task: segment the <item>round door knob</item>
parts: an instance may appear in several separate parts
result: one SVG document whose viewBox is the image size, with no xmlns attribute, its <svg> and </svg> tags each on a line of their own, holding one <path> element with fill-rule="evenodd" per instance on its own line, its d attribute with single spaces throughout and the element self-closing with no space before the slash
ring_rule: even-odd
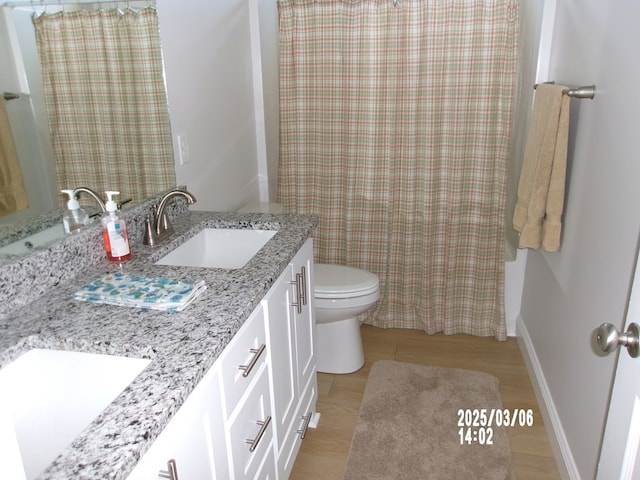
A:
<svg viewBox="0 0 640 480">
<path fill-rule="evenodd" d="M 639 356 L 640 328 L 636 323 L 631 323 L 626 333 L 620 333 L 613 324 L 605 323 L 598 328 L 596 334 L 596 340 L 598 345 L 603 352 L 610 353 L 616 350 L 619 346 L 623 346 L 627 347 L 628 353 L 635 358 Z"/>
</svg>

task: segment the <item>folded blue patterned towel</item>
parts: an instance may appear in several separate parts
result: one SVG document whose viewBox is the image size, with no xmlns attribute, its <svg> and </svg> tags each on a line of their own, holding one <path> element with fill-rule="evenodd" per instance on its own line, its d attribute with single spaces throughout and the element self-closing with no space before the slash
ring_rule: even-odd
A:
<svg viewBox="0 0 640 480">
<path fill-rule="evenodd" d="M 181 281 L 162 278 L 148 278 L 117 272 L 119 273 L 108 274 L 83 287 L 73 295 L 73 299 L 93 303 L 101 303 L 122 306 L 159 310 L 170 312 L 182 311 L 188 305 L 207 288 L 203 280 L 193 284 Z"/>
</svg>

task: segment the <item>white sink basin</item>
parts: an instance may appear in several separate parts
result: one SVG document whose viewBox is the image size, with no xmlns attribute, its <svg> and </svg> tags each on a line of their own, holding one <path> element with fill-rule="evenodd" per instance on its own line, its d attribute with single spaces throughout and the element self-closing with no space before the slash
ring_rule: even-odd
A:
<svg viewBox="0 0 640 480">
<path fill-rule="evenodd" d="M 58 224 L 31 235 L 25 238 L 0 248 L 0 253 L 9 254 L 22 254 L 30 252 L 34 248 L 47 244 L 54 240 L 60 239 L 64 237 L 64 232 L 62 224 Z"/>
<path fill-rule="evenodd" d="M 253 257 L 278 231 L 272 230 L 260 230 L 226 229 L 206 228 L 160 259 L 156 264 L 163 265 L 234 269 L 243 268 Z"/>
<path fill-rule="evenodd" d="M 136 377 L 148 364 L 151 360 L 115 356 L 43 349 L 33 349 L 0 370 L 0 449 L 3 459 L 3 478 L 30 480 L 37 477 Z"/>
</svg>

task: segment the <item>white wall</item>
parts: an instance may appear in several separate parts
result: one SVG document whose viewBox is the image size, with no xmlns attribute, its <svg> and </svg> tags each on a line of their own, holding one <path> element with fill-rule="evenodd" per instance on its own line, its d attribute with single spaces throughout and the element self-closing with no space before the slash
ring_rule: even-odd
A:
<svg viewBox="0 0 640 480">
<path fill-rule="evenodd" d="M 573 86 L 595 83 L 598 91 L 594 100 L 572 100 L 567 197 L 561 253 L 554 254 L 529 253 L 526 267 L 520 329 L 539 389 L 543 396 L 566 469 L 566 478 L 594 478 L 614 369 L 614 356 L 602 357 L 595 354 L 592 345 L 593 330 L 601 323 L 609 322 L 622 327 L 640 224 L 640 190 L 637 185 L 640 174 L 640 138 L 637 133 L 637 114 L 640 109 L 640 98 L 635 92 L 640 78 L 640 63 L 635 61 L 640 37 L 637 21 L 640 16 L 640 3 L 624 0 L 555 0 L 557 7 L 552 40 L 550 45 L 549 80 Z"/>
<path fill-rule="evenodd" d="M 176 161 L 176 176 L 179 184 L 185 184 L 198 200 L 193 209 L 222 211 L 235 210 L 247 202 L 259 200 L 258 149 L 254 97 L 254 76 L 251 46 L 251 14 L 248 0 L 218 0 L 214 2 L 207 0 L 157 0 L 158 11 Z M 188 148 L 189 163 L 181 165 L 178 136 L 185 138 Z"/>
</svg>

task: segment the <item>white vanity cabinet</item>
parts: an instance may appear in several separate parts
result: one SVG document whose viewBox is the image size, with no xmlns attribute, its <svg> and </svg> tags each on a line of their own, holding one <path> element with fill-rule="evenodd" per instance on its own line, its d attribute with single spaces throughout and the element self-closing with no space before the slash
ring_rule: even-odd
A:
<svg viewBox="0 0 640 480">
<path fill-rule="evenodd" d="M 280 478 L 288 478 L 305 433 L 314 411 L 317 398 L 316 366 L 314 342 L 314 327 L 312 278 L 313 270 L 313 248 L 311 239 L 307 241 L 263 300 L 265 310 L 271 366 L 277 464 Z"/>
<path fill-rule="evenodd" d="M 312 284 L 313 254 L 312 239 L 307 241 L 253 312 L 129 476 L 127 480 L 153 480 L 165 478 L 172 480 L 254 479 L 265 480 L 288 479 L 305 431 L 314 412 L 317 395 Z M 174 467 L 178 476 L 171 472 Z"/>
<path fill-rule="evenodd" d="M 264 422 L 271 414 L 269 371 L 263 308 L 260 304 L 252 313 L 196 387 L 130 475 L 127 480 L 155 480 L 165 478 L 171 480 L 219 480 L 261 478 L 276 478 L 262 475 L 263 471 L 275 471 L 272 422 Z M 256 442 L 252 445 L 248 444 L 249 439 Z"/>
</svg>

